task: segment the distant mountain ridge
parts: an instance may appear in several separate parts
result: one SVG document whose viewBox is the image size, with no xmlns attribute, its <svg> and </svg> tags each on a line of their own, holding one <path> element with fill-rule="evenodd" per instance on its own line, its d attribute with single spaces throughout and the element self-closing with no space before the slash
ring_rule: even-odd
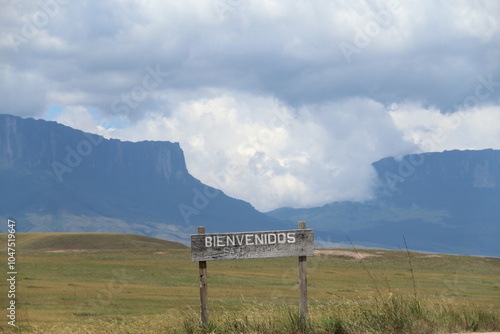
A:
<svg viewBox="0 0 500 334">
<path fill-rule="evenodd" d="M 189 174 L 179 143 L 146 141 L 136 143 L 110 139 L 76 130 L 54 122 L 22 118 L 9 115 L 0 115 L 0 211 L 0 215 L 18 218 L 19 232 L 101 232 L 134 233 L 185 242 L 198 225 L 206 226 L 207 232 L 254 230 L 282 227 L 278 221 L 255 210 L 249 203 L 229 197 L 221 191 L 205 185 Z M 0 232 L 6 229 L 1 225 Z"/>
<path fill-rule="evenodd" d="M 347 244 L 351 241 L 356 245 L 394 249 L 403 246 L 403 235 L 411 249 L 423 251 L 477 255 L 500 256 L 500 150 L 452 151 L 408 155 L 401 159 L 385 158 L 373 163 L 378 179 L 374 198 L 366 202 L 335 202 L 320 207 L 303 209 L 281 208 L 265 214 L 258 212 L 249 203 L 229 197 L 221 191 L 204 184 L 189 174 L 179 143 L 146 141 L 134 143 L 110 139 L 87 133 L 53 122 L 0 115 L 0 217 L 17 219 L 17 232 L 98 232 L 138 234 L 187 243 L 191 234 L 196 232 L 196 226 L 205 226 L 208 232 L 237 232 L 295 228 L 297 221 L 305 220 L 314 231 L 318 244 Z M 0 224 L 0 232 L 6 232 L 6 224 Z"/>
<path fill-rule="evenodd" d="M 318 235 L 327 241 L 347 243 L 347 236 L 355 243 L 373 247 L 394 248 L 402 245 L 404 235 L 411 248 L 424 251 L 481 255 L 500 256 L 500 150 L 487 149 L 474 151 L 450 151 L 408 155 L 399 160 L 391 157 L 385 158 L 373 163 L 378 176 L 378 183 L 375 199 L 363 203 L 349 202 L 336 202 L 318 208 L 302 209 L 283 208 L 267 213 L 272 217 L 291 221 L 300 218 L 313 223 Z"/>
</svg>

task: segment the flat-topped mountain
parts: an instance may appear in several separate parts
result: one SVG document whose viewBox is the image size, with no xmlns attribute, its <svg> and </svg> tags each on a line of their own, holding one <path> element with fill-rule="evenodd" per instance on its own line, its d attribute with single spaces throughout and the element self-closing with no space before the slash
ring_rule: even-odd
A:
<svg viewBox="0 0 500 334">
<path fill-rule="evenodd" d="M 399 160 L 391 157 L 372 163 L 378 176 L 378 183 L 373 200 L 361 203 L 357 202 L 335 202 L 321 207 L 305 209 L 282 208 L 268 213 L 273 217 L 290 221 L 298 219 L 307 220 L 310 224 L 324 240 L 339 243 L 349 243 L 347 237 L 357 244 L 387 248 L 397 248 L 404 245 L 403 235 L 412 249 L 427 251 L 478 255 L 500 256 L 500 244 L 498 240 L 500 236 L 500 151 L 488 149 L 475 151 L 450 151 L 408 155 Z"/>
<path fill-rule="evenodd" d="M 179 143 L 149 141 L 127 142 L 90 134 L 53 122 L 0 115 L 0 216 L 16 218 L 18 232 L 102 232 L 139 234 L 188 243 L 190 234 L 196 233 L 196 226 L 205 226 L 208 232 L 237 232 L 295 228 L 297 221 L 305 220 L 315 232 L 315 240 L 347 245 L 350 240 L 357 245 L 396 249 L 403 245 L 403 235 L 411 249 L 436 252 L 500 256 L 500 150 L 461 151 L 450 151 L 409 155 L 399 159 L 389 157 L 373 163 L 378 179 L 373 199 L 366 202 L 334 202 L 321 207 L 304 209 L 280 208 L 265 215 L 255 210 L 249 203 L 229 197 L 221 191 L 204 184 L 189 174 Z M 6 223 L 0 226 L 0 232 L 6 232 Z"/>
<path fill-rule="evenodd" d="M 186 242 L 190 233 L 196 233 L 196 226 L 206 226 L 207 232 L 258 230 L 281 227 L 276 220 L 257 211 L 249 203 L 229 197 L 221 191 L 204 184 L 189 174 L 179 143 L 150 141 L 136 142 L 127 142 L 86 133 L 57 123 L 42 120 L 26 119 L 8 115 L 0 115 L 0 215 L 18 219 L 18 232 L 102 232 L 135 233 Z"/>
</svg>

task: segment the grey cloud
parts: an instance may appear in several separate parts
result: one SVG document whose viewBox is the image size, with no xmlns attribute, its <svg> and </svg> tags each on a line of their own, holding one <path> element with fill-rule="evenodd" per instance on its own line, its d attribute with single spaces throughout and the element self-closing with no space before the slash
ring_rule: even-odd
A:
<svg viewBox="0 0 500 334">
<path fill-rule="evenodd" d="M 145 66 L 158 66 L 172 74 L 160 89 L 192 90 L 209 87 L 238 90 L 259 94 L 274 95 L 290 105 L 297 106 L 354 97 L 365 97 L 385 103 L 415 101 L 452 111 L 474 88 L 476 75 L 491 75 L 500 80 L 500 66 L 497 60 L 500 40 L 494 38 L 484 39 L 456 30 L 454 18 L 446 8 L 427 2 L 420 5 L 402 1 L 398 12 L 380 26 L 380 32 L 371 37 L 368 45 L 359 49 L 359 54 L 353 54 L 351 62 L 347 62 L 339 46 L 343 42 L 355 45 L 356 34 L 366 29 L 386 7 L 385 3 L 362 2 L 356 5 L 337 3 L 334 7 L 330 2 L 278 4 L 278 14 L 266 13 L 263 3 L 242 3 L 225 9 L 222 19 L 217 16 L 217 9 L 211 1 L 199 3 L 202 10 L 194 9 L 194 2 L 173 3 L 157 3 L 144 8 L 139 2 L 129 1 L 120 2 L 101 1 L 97 2 L 71 2 L 61 8 L 31 41 L 21 46 L 19 54 L 9 53 L 5 62 L 19 73 L 29 69 L 47 83 L 39 89 L 26 85 L 34 95 L 48 94 L 46 87 L 63 93 L 80 92 L 88 101 L 74 101 L 83 104 L 93 104 L 105 114 L 110 112 L 108 105 L 118 94 L 122 94 L 141 81 Z M 22 15 L 25 8 L 27 17 L 38 8 L 19 6 L 9 10 Z M 7 31 L 21 31 L 23 20 L 10 23 Z M 49 43 L 51 37 L 60 47 L 42 46 L 42 42 Z M 151 96 L 149 110 L 160 102 Z M 40 113 L 44 106 L 39 99 L 39 105 L 32 113 Z M 141 105 L 135 115 L 142 114 L 146 108 Z M 5 42 L 2 52 L 8 51 Z M 413 16 L 405 19 L 405 13 Z"/>
<path fill-rule="evenodd" d="M 46 102 L 46 97 L 43 90 L 47 88 L 47 82 L 33 73 L 27 72 L 21 73 L 17 73 L 7 66 L 0 64 L 0 113 L 5 113 L 14 114 L 25 117 L 37 115 L 41 105 L 42 107 Z"/>
<path fill-rule="evenodd" d="M 259 205 L 315 205 L 338 199 L 365 199 L 368 195 L 373 177 L 370 163 L 385 156 L 411 153 L 418 149 L 393 122 L 387 107 L 395 102 L 405 106 L 434 107 L 445 113 L 461 109 L 472 96 L 480 104 L 500 104 L 500 6 L 498 1 L 457 2 L 411 1 L 248 1 L 191 0 L 177 1 L 52 1 L 60 5 L 47 10 L 37 2 L 22 1 L 0 2 L 0 97 L 2 112 L 26 116 L 43 117 L 50 105 L 80 108 L 89 120 L 100 117 L 96 124 L 108 123 L 120 128 L 112 134 L 122 133 L 123 139 L 156 139 L 180 141 L 197 175 L 206 182 L 210 174 L 225 169 L 230 162 L 237 160 L 243 177 L 228 186 L 228 192 Z M 258 136 L 260 129 L 277 131 L 281 126 L 290 134 L 299 134 L 285 143 L 279 142 L 250 144 L 250 136 Z M 205 112 L 219 121 L 218 134 L 225 133 L 225 140 L 213 134 L 214 127 L 195 117 L 201 111 L 195 108 L 214 108 Z M 278 126 L 272 122 L 274 112 L 281 108 L 287 109 L 287 121 Z M 39 21 L 32 34 L 23 36 L 35 14 Z M 16 51 L 12 43 L 13 34 L 24 38 Z M 236 125 L 229 121 L 232 110 L 237 110 L 238 120 Z M 261 198 L 261 187 L 269 187 L 269 198 Z M 487 98 L 477 98 L 477 87 L 482 84 L 481 94 L 490 93 Z M 151 70 L 162 73 L 158 80 L 152 79 Z M 78 124 L 76 112 L 67 117 Z M 483 80 L 493 81 L 492 88 L 484 86 Z M 238 153 L 242 145 L 252 152 Z M 150 123 L 160 122 L 157 128 Z"/>
</svg>

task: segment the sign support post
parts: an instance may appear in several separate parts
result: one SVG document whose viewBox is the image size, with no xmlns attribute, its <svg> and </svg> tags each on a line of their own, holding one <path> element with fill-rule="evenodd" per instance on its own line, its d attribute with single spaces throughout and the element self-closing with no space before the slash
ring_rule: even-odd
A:
<svg viewBox="0 0 500 334">
<path fill-rule="evenodd" d="M 201 324 L 205 329 L 208 325 L 208 296 L 207 273 L 207 261 L 199 261 L 199 268 L 200 290 L 200 316 Z M 205 227 L 198 227 L 198 234 L 205 234 Z"/>
<path fill-rule="evenodd" d="M 206 234 L 205 227 L 198 227 L 198 234 L 191 236 L 191 249 L 192 261 L 199 261 L 200 299 L 200 321 L 205 330 L 208 326 L 208 294 L 207 271 L 207 261 L 220 260 L 251 259 L 285 257 L 298 257 L 299 275 L 299 300 L 300 322 L 302 328 L 308 328 L 307 279 L 307 256 L 314 256 L 314 234 L 312 229 L 306 229 L 306 222 L 300 221 L 296 230 L 286 230 L 228 233 L 212 233 Z"/>
<path fill-rule="evenodd" d="M 299 306 L 300 322 L 303 328 L 306 328 L 308 324 L 308 313 L 307 290 L 307 256 L 298 256 L 299 276 Z M 306 222 L 300 221 L 298 224 L 298 229 L 306 229 Z"/>
</svg>

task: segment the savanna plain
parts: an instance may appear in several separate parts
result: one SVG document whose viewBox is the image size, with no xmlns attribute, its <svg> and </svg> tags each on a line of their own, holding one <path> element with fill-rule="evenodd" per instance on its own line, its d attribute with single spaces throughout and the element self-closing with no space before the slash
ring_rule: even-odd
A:
<svg viewBox="0 0 500 334">
<path fill-rule="evenodd" d="M 4 245 L 1 256 L 3 282 L 0 295 L 3 315 L 0 324 L 0 331 L 6 333 L 265 333 L 403 334 L 446 333 L 500 331 L 500 258 L 478 257 L 410 252 L 405 249 L 397 251 L 358 249 L 316 249 L 314 257 L 308 257 L 308 284 L 309 322 L 306 327 L 299 321 L 298 300 L 298 258 L 255 259 L 208 262 L 209 310 L 209 325 L 203 329 L 199 323 L 199 283 L 198 262 L 192 262 L 189 248 L 176 243 L 136 235 L 112 234 L 27 233 L 17 235 L 16 262 L 17 269 L 16 292 L 16 329 L 7 324 L 7 252 Z M 5 233 L 0 238 L 6 240 Z"/>
</svg>

